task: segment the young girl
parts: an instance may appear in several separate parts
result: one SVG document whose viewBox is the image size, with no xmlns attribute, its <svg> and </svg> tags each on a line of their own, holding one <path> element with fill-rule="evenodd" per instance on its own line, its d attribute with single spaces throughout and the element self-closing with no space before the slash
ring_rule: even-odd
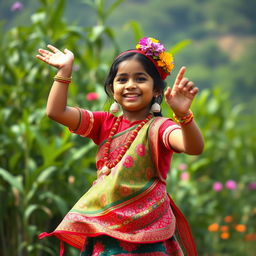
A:
<svg viewBox="0 0 256 256">
<path fill-rule="evenodd" d="M 112 95 L 115 102 L 111 107 L 112 112 L 117 112 L 120 105 L 123 114 L 117 117 L 107 112 L 92 112 L 88 110 L 66 106 L 68 86 L 71 81 L 71 74 L 74 57 L 71 51 L 65 49 L 63 53 L 52 45 L 48 45 L 49 50 L 40 49 L 37 58 L 58 69 L 47 103 L 47 115 L 52 119 L 68 127 L 72 132 L 92 139 L 99 147 L 96 158 L 97 178 L 90 189 L 81 198 L 68 213 L 54 232 L 41 234 L 39 238 L 54 235 L 61 240 L 61 255 L 64 250 L 63 241 L 79 249 L 82 256 L 93 255 L 166 255 L 179 256 L 184 255 L 180 246 L 174 234 L 177 230 L 183 245 L 189 256 L 197 255 L 196 249 L 187 222 L 166 191 L 166 178 L 170 167 L 170 163 L 173 152 L 182 152 L 193 155 L 200 154 L 203 149 L 203 139 L 201 133 L 194 120 L 190 106 L 199 89 L 187 78 L 183 77 L 186 69 L 182 67 L 177 75 L 173 88 L 168 88 L 165 92 L 165 100 L 173 111 L 176 122 L 166 118 L 153 116 L 161 115 L 160 105 L 165 85 L 164 81 L 173 68 L 172 57 L 158 40 L 151 38 L 142 38 L 135 49 L 123 52 L 115 59 L 111 67 L 105 83 L 105 89 L 108 95 Z"/>
</svg>

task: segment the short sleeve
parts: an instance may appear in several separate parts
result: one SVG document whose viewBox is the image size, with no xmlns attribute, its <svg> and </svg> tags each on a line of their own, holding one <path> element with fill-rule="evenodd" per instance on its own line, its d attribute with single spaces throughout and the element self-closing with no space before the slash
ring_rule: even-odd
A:
<svg viewBox="0 0 256 256">
<path fill-rule="evenodd" d="M 99 111 L 97 112 L 93 112 L 84 109 L 78 108 L 80 112 L 80 118 L 81 116 L 80 124 L 77 130 L 69 130 L 73 133 L 80 135 L 80 136 L 89 138 L 93 140 L 95 144 L 99 145 L 103 140 L 107 138 L 112 126 L 114 123 L 116 119 L 116 117 L 111 114 L 107 112 L 103 112 Z"/>
<path fill-rule="evenodd" d="M 167 119 L 161 126 L 159 130 L 159 141 L 162 141 L 163 145 L 169 150 L 171 150 L 176 152 L 171 146 L 169 142 L 169 136 L 171 133 L 172 132 L 177 129 L 181 129 L 179 125 L 178 125 L 173 121 L 171 119 Z"/>
</svg>

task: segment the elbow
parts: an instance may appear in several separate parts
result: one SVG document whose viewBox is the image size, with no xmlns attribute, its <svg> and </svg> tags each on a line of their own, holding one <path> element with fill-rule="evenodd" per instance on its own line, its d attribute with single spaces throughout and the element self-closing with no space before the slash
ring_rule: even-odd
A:
<svg viewBox="0 0 256 256">
<path fill-rule="evenodd" d="M 56 112 L 52 111 L 53 110 L 46 109 L 46 113 L 47 117 L 53 120 L 57 120 L 58 118 L 58 114 L 57 116 Z"/>
<path fill-rule="evenodd" d="M 187 150 L 185 152 L 190 155 L 201 155 L 203 153 L 204 149 L 204 144 L 203 142 L 199 145 L 197 145 L 197 146 Z"/>
</svg>

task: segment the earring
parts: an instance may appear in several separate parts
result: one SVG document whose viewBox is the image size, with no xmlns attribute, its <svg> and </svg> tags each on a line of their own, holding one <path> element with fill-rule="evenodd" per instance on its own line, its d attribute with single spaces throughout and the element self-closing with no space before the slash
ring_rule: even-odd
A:
<svg viewBox="0 0 256 256">
<path fill-rule="evenodd" d="M 117 113 L 119 110 L 119 105 L 115 100 L 114 102 L 110 107 L 110 112 L 115 113 Z"/>
<path fill-rule="evenodd" d="M 157 98 L 154 98 L 154 102 L 156 103 L 152 104 L 151 109 L 151 110 L 153 113 L 157 113 L 161 112 L 161 108 L 158 102 L 157 103 Z"/>
</svg>

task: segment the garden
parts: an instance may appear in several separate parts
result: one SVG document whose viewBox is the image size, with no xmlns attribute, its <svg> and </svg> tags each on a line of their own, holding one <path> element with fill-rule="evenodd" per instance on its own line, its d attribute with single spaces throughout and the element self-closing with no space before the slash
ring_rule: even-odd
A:
<svg viewBox="0 0 256 256">
<path fill-rule="evenodd" d="M 94 22 L 87 26 L 66 22 L 65 12 L 68 1 L 41 0 L 29 16 L 29 21 L 24 26 L 14 22 L 11 26 L 1 21 L 0 54 L 0 142 L 0 256 L 11 256 L 58 255 L 59 242 L 52 238 L 38 240 L 38 233 L 52 231 L 77 200 L 91 185 L 96 176 L 95 159 L 96 147 L 92 142 L 84 138 L 71 134 L 68 129 L 53 122 L 45 114 L 46 101 L 56 70 L 35 59 L 38 48 L 44 48 L 49 42 L 61 49 L 68 48 L 74 52 L 75 58 L 72 83 L 69 89 L 68 105 L 97 110 L 108 110 L 110 102 L 105 95 L 103 84 L 111 62 L 122 48 L 118 35 L 110 21 L 115 12 L 119 12 L 124 1 L 117 0 L 108 2 L 103 0 L 83 1 L 83 8 L 89 8 L 93 15 Z M 189 221 L 200 256 L 256 256 L 256 134 L 255 123 L 256 115 L 253 102 L 255 98 L 255 63 L 247 63 L 250 68 L 242 70 L 235 62 L 229 71 L 227 65 L 214 69 L 215 75 L 220 79 L 212 81 L 212 86 L 200 86 L 200 92 L 192 106 L 192 110 L 205 138 L 205 151 L 199 156 L 174 155 L 171 170 L 168 176 L 168 191 Z M 194 46 L 190 39 L 180 36 L 180 40 L 174 43 L 170 50 L 179 64 L 183 61 L 190 63 L 184 56 Z M 190 71 L 194 81 L 210 81 L 212 58 L 209 66 L 205 65 L 201 70 L 199 64 L 192 67 Z M 144 35 L 144 30 L 138 21 L 131 21 L 123 28 L 128 29 L 132 46 Z M 226 90 L 223 84 L 230 86 L 229 78 L 237 81 L 242 87 L 243 77 L 249 71 L 252 78 L 246 77 L 250 87 L 238 91 Z M 5 6 L 14 16 L 26 11 L 25 3 L 6 1 Z M 78 251 L 67 246 L 65 254 L 73 256 L 80 255 Z M 163 115 L 172 117 L 171 111 L 163 104 Z M 243 60 L 243 64 L 256 56 L 250 52 Z M 219 55 L 225 63 L 227 56 Z M 172 85 L 175 75 L 167 83 Z M 206 49 L 212 49 L 208 43 Z"/>
</svg>

